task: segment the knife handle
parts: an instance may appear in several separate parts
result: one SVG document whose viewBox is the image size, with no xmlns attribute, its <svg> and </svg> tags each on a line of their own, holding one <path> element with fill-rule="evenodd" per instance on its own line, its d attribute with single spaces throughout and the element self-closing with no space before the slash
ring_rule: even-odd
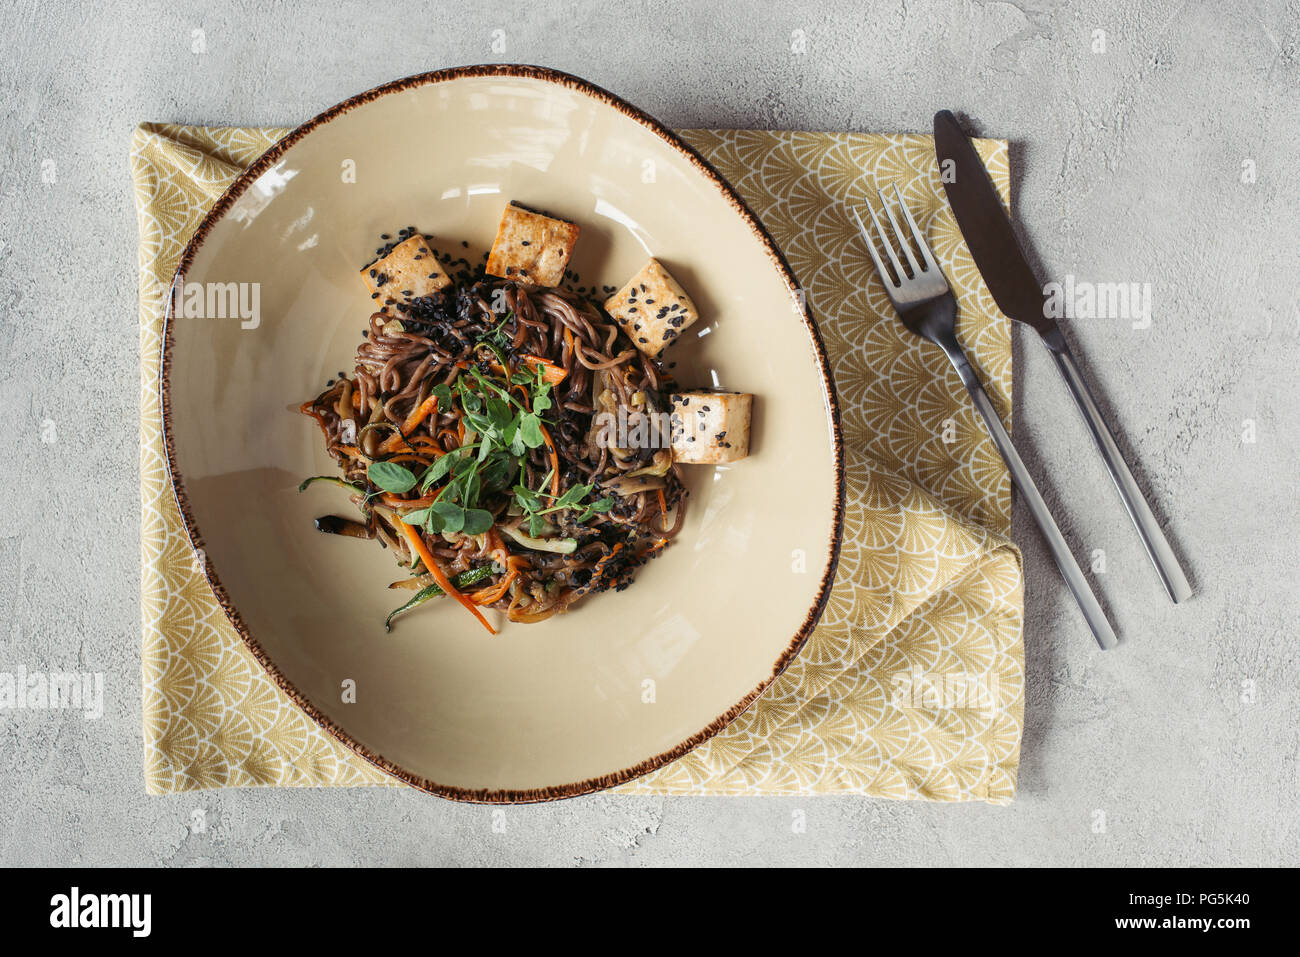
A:
<svg viewBox="0 0 1300 957">
<path fill-rule="evenodd" d="M 1045 335 L 1044 339 L 1069 390 L 1086 423 L 1127 511 L 1156 570 L 1171 600 L 1176 604 L 1190 597 L 1192 590 L 1172 548 L 1154 516 L 1115 440 L 1064 338 L 1058 333 Z"/>
<path fill-rule="evenodd" d="M 1009 468 L 1013 482 L 1027 504 L 1047 543 L 1055 561 L 1100 647 L 1104 650 L 1112 648 L 1117 644 L 1117 638 L 1105 614 L 1028 471 L 1015 448 L 998 415 L 967 358 L 955 342 L 944 347 L 983 420 L 999 452 Z"/>
</svg>

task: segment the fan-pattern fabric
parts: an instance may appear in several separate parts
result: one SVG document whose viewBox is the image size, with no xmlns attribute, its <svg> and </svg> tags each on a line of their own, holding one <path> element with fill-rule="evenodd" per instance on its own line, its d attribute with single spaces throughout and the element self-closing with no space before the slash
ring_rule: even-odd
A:
<svg viewBox="0 0 1300 957">
<path fill-rule="evenodd" d="M 941 353 L 906 332 L 896 320 L 849 216 L 849 208 L 882 188 L 899 188 L 948 274 L 960 306 L 959 334 L 1005 421 L 1011 413 L 1012 377 L 1009 321 L 993 305 L 945 202 L 929 136 L 688 129 L 682 134 L 733 184 L 775 237 L 797 275 L 822 330 L 842 404 L 848 478 L 846 526 L 838 576 L 825 614 L 800 656 L 763 697 L 727 728 L 681 759 L 618 789 L 621 793 L 726 795 L 857 793 L 888 798 L 1007 803 L 1014 797 L 1024 701 L 1022 579 L 1019 553 L 1009 541 L 1010 489 L 1007 471 Z M 145 783 L 150 794 L 233 786 L 391 785 L 396 783 L 322 731 L 277 689 L 230 626 L 201 574 L 171 493 L 162 445 L 158 384 L 164 296 L 182 249 L 215 199 L 286 130 L 144 124 L 134 134 L 131 156 L 140 234 L 143 711 Z M 975 144 L 1006 202 L 1009 177 L 1006 143 L 982 139 Z"/>
</svg>

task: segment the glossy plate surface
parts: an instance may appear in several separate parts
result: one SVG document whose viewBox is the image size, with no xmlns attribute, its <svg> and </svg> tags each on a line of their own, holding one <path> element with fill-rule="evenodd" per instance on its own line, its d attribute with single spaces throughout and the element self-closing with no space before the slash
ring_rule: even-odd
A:
<svg viewBox="0 0 1300 957">
<path fill-rule="evenodd" d="M 779 252 L 725 183 L 683 143 L 644 114 L 585 81 L 536 67 L 470 67 L 402 80 L 351 99 L 298 129 L 254 165 L 218 203 L 185 252 L 180 272 L 186 284 L 244 284 L 247 305 L 257 289 L 257 319 L 168 316 L 163 374 L 165 433 L 174 486 L 192 537 L 204 550 L 209 580 L 236 629 L 282 689 L 346 745 L 409 783 L 451 798 L 494 801 L 536 800 L 573 795 L 620 783 L 676 758 L 738 715 L 792 659 L 818 617 L 832 582 L 842 522 L 842 464 L 834 391 L 821 345 Z M 571 266 L 585 284 L 620 284 L 653 253 L 695 298 L 703 318 L 668 352 L 682 386 L 713 386 L 756 393 L 751 457 L 730 467 L 686 466 L 691 498 L 686 526 L 662 556 L 641 570 L 631 589 L 590 597 L 567 614 L 536 625 L 505 623 L 495 639 L 451 602 L 430 603 L 384 632 L 383 617 L 407 595 L 385 587 L 402 573 L 377 544 L 319 534 L 312 525 L 318 514 L 355 515 L 342 489 L 319 483 L 299 495 L 302 477 L 336 472 L 314 423 L 295 410 L 351 361 L 372 307 L 357 274 L 385 234 L 413 224 L 446 250 L 476 262 L 491 244 L 503 205 L 512 199 L 573 219 L 583 228 Z M 348 682 L 355 685 L 355 703 L 342 700 Z"/>
</svg>

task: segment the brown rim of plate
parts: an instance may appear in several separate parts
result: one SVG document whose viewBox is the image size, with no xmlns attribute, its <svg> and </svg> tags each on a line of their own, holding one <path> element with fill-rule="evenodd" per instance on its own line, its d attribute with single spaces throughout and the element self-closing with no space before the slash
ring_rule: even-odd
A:
<svg viewBox="0 0 1300 957">
<path fill-rule="evenodd" d="M 654 133 L 713 183 L 764 246 L 793 296 L 802 301 L 802 318 L 817 355 L 832 428 L 836 490 L 831 547 L 816 599 L 799 629 L 776 662 L 771 675 L 705 727 L 670 750 L 625 769 L 580 782 L 526 790 L 468 789 L 444 785 L 419 777 L 367 749 L 311 703 L 276 666 L 246 626 L 205 555 L 203 573 L 223 611 L 247 647 L 279 688 L 303 711 L 343 745 L 379 769 L 417 789 L 449 799 L 475 803 L 528 803 L 580 796 L 620 785 L 664 766 L 710 738 L 741 714 L 783 673 L 802 648 L 824 610 L 835 578 L 843 533 L 846 482 L 841 421 L 838 398 L 822 338 L 793 273 L 774 240 L 730 184 L 690 145 L 649 115 L 602 88 L 570 74 L 534 65 L 485 64 L 445 69 L 395 80 L 351 97 L 298 126 L 268 149 L 232 183 L 208 212 L 183 251 L 170 288 L 187 271 L 212 226 L 221 219 L 242 193 L 292 146 L 313 130 L 348 111 L 386 95 L 444 81 L 470 77 L 511 77 L 538 80 L 571 89 L 612 107 Z M 191 510 L 175 458 L 171 420 L 169 369 L 174 338 L 171 322 L 174 297 L 169 293 L 164 318 L 160 389 L 163 434 L 167 466 L 175 498 L 192 545 L 201 550 L 204 542 Z"/>
</svg>

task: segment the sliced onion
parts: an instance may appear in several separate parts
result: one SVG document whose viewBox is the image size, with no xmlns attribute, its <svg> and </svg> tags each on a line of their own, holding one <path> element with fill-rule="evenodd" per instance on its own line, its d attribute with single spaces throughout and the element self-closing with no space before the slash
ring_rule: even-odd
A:
<svg viewBox="0 0 1300 957">
<path fill-rule="evenodd" d="M 665 479 L 661 476 L 646 476 L 632 473 L 603 484 L 601 488 L 605 491 L 610 491 L 624 497 L 647 491 L 653 491 L 665 488 L 667 484 Z"/>
<path fill-rule="evenodd" d="M 517 529 L 506 526 L 500 526 L 502 532 L 524 547 L 537 551 L 561 554 L 570 554 L 576 550 L 577 544 L 576 540 L 572 538 L 554 539 L 545 539 L 533 538 L 522 533 Z"/>
</svg>

